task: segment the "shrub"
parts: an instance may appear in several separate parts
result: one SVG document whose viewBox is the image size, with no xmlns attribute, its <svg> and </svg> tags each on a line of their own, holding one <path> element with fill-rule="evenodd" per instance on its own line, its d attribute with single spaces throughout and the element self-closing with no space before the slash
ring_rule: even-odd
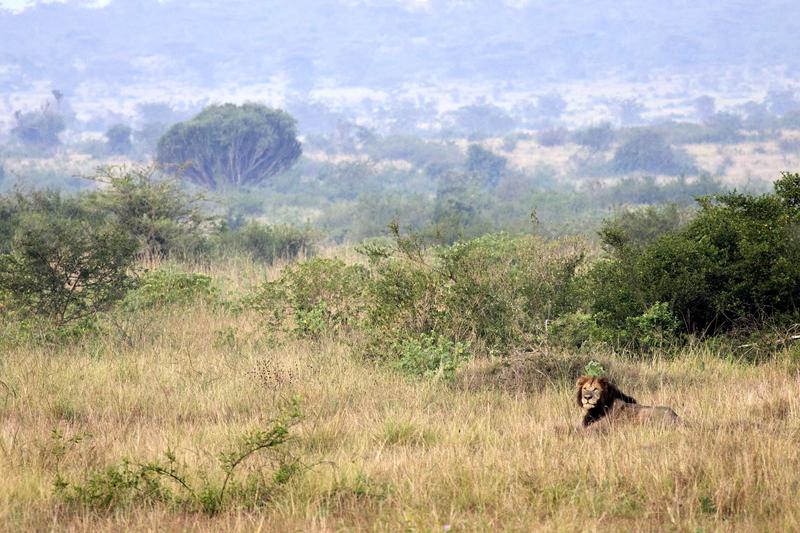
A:
<svg viewBox="0 0 800 533">
<path fill-rule="evenodd" d="M 186 304 L 201 298 L 212 299 L 216 294 L 216 290 L 212 283 L 212 278 L 206 275 L 193 273 L 188 273 L 169 268 L 161 268 L 145 272 L 138 278 L 135 289 L 129 292 L 124 301 L 124 307 L 128 310 L 140 310 L 171 305 L 179 305 Z"/>
<path fill-rule="evenodd" d="M 503 234 L 490 235 L 440 248 L 424 249 L 422 236 L 402 236 L 394 225 L 394 244 L 390 247 L 375 244 L 363 246 L 362 251 L 369 259 L 369 266 L 347 265 L 338 260 L 315 258 L 289 267 L 278 280 L 264 283 L 245 302 L 261 313 L 273 328 L 309 337 L 340 333 L 354 333 L 358 348 L 364 355 L 383 360 L 395 360 L 398 352 L 406 362 L 422 360 L 446 360 L 441 350 L 503 350 L 516 345 L 524 345 L 544 339 L 546 323 L 562 313 L 574 310 L 577 301 L 576 272 L 584 257 L 583 245 L 577 240 L 551 244 L 535 236 L 515 237 Z"/>
<path fill-rule="evenodd" d="M 267 501 L 276 490 L 297 475 L 302 468 L 298 460 L 289 456 L 279 455 L 275 458 L 275 467 L 267 473 L 260 470 L 245 477 L 238 474 L 242 464 L 256 454 L 283 449 L 292 438 L 289 430 L 302 419 L 296 403 L 289 410 L 273 421 L 269 427 L 244 433 L 230 448 L 219 453 L 219 474 L 203 471 L 193 473 L 179 461 L 173 451 L 166 451 L 164 460 L 137 462 L 126 459 L 102 470 L 90 472 L 83 481 L 68 481 L 57 471 L 54 486 L 56 496 L 68 504 L 96 511 L 111 511 L 137 504 L 173 503 L 187 511 L 199 511 L 211 515 L 216 514 L 233 505 L 257 506 Z M 67 444 L 57 443 L 63 450 Z"/>
<path fill-rule="evenodd" d="M 218 253 L 226 255 L 239 254 L 247 255 L 256 261 L 271 264 L 280 259 L 288 260 L 293 259 L 304 254 L 311 255 L 313 250 L 310 232 L 287 226 L 272 226 L 252 221 L 235 229 L 221 228 L 213 240 Z"/>
<path fill-rule="evenodd" d="M 696 217 L 683 228 L 670 231 L 644 246 L 632 246 L 624 242 L 609 243 L 615 251 L 612 259 L 599 262 L 592 270 L 593 309 L 603 325 L 619 330 L 626 330 L 634 323 L 630 319 L 663 311 L 667 305 L 683 331 L 702 333 L 716 333 L 740 326 L 756 326 L 766 318 L 796 311 L 796 303 L 800 297 L 800 234 L 797 229 L 800 220 L 800 174 L 785 174 L 775 184 L 775 193 L 758 196 L 736 193 L 729 193 L 699 200 L 700 209 Z"/>
<path fill-rule="evenodd" d="M 583 257 L 583 248 L 578 242 L 548 243 L 534 236 L 515 237 L 501 234 L 486 236 L 424 253 L 413 240 L 397 236 L 396 250 L 385 255 L 376 255 L 368 296 L 367 323 L 375 342 L 368 350 L 379 358 L 392 351 L 386 347 L 396 339 L 417 338 L 421 335 L 442 336 L 456 342 L 468 342 L 476 348 L 504 349 L 514 345 L 532 342 L 544 334 L 545 322 L 573 306 L 575 272 Z"/>
<path fill-rule="evenodd" d="M 625 332 L 628 336 L 639 348 L 646 349 L 660 348 L 673 342 L 680 325 L 677 319 L 671 311 L 669 305 L 665 302 L 657 302 L 640 315 L 633 317 L 628 317 Z"/>
<path fill-rule="evenodd" d="M 618 251 L 627 246 L 634 246 L 641 247 L 655 240 L 662 235 L 676 230 L 687 223 L 687 213 L 674 204 L 668 204 L 659 206 L 647 206 L 640 209 L 624 210 L 612 218 L 605 221 L 599 233 L 603 243 L 610 251 Z"/>
<path fill-rule="evenodd" d="M 432 226 L 429 232 L 437 243 L 451 244 L 458 240 L 471 238 L 486 233 L 490 230 L 490 223 L 482 215 L 479 205 L 483 196 L 480 188 L 473 183 L 470 176 L 453 174 L 441 177 L 434 202 L 432 217 Z"/>
<path fill-rule="evenodd" d="M 565 313 L 557 317 L 549 324 L 547 340 L 554 345 L 573 349 L 577 349 L 607 340 L 606 331 L 599 327 L 596 317 L 592 314 L 584 311 L 577 311 L 569 313 Z"/>
<path fill-rule="evenodd" d="M 393 366 L 403 372 L 413 376 L 450 381 L 454 378 L 456 371 L 461 364 L 470 358 L 469 343 L 455 342 L 442 336 L 424 334 L 417 337 L 405 338 L 395 343 L 392 347 L 396 357 Z"/>
<path fill-rule="evenodd" d="M 201 248 L 203 240 L 203 226 L 210 220 L 203 215 L 199 206 L 201 196 L 191 196 L 182 191 L 176 181 L 162 177 L 154 167 L 100 167 L 93 179 L 108 186 L 92 194 L 87 200 L 96 210 L 113 215 L 120 226 L 127 229 L 139 242 L 142 254 L 162 257 L 173 255 L 186 257 Z"/>
<path fill-rule="evenodd" d="M 56 193 L 34 193 L 28 196 L 18 195 L 13 203 L 16 211 L 13 238 L 0 258 L 0 293 L 5 293 L 13 306 L 25 315 L 45 318 L 60 326 L 91 316 L 123 298 L 132 281 L 130 271 L 138 244 L 115 220 L 97 215 L 74 199 L 64 199 Z"/>
<path fill-rule="evenodd" d="M 278 280 L 264 283 L 246 300 L 247 305 L 263 313 L 270 324 L 303 336 L 317 337 L 323 334 L 350 330 L 357 325 L 362 315 L 364 303 L 363 294 L 367 270 L 358 265 L 346 265 L 342 260 L 315 258 L 294 265 L 286 270 Z"/>
</svg>

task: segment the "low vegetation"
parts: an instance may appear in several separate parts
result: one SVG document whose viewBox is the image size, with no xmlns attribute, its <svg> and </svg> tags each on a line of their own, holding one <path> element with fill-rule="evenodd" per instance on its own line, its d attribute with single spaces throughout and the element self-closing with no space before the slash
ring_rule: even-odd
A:
<svg viewBox="0 0 800 533">
<path fill-rule="evenodd" d="M 417 354 L 463 353 L 462 349 L 435 339 L 407 345 L 400 365 L 379 366 L 353 353 L 345 338 L 275 339 L 259 311 L 239 311 L 201 298 L 182 303 L 161 303 L 147 310 L 146 332 L 131 344 L 117 334 L 92 335 L 60 344 L 25 343 L 3 349 L 0 411 L 5 422 L 0 429 L 4 482 L 0 488 L 0 521 L 9 529 L 199 528 L 225 530 L 348 529 L 526 529 L 534 523 L 544 528 L 760 529 L 791 530 L 800 525 L 793 500 L 800 457 L 796 452 L 797 380 L 800 358 L 796 348 L 782 349 L 767 362 L 755 366 L 735 360 L 727 349 L 692 344 L 672 358 L 658 352 L 651 360 L 637 362 L 602 349 L 591 352 L 624 390 L 649 403 L 672 405 L 689 426 L 670 430 L 628 425 L 606 435 L 586 436 L 572 432 L 581 415 L 573 401 L 574 378 L 588 359 L 569 351 L 537 350 L 519 354 L 459 361 L 451 379 L 437 379 L 452 367 L 416 365 Z M 226 464 L 217 453 L 253 449 L 239 446 L 274 429 L 294 397 L 300 398 L 303 416 L 287 429 L 290 440 L 252 455 L 236 467 L 222 495 Z M 228 292 L 244 281 L 238 267 L 204 272 Z"/>
<path fill-rule="evenodd" d="M 430 228 L 414 231 L 390 223 L 387 238 L 366 241 L 354 248 L 315 246 L 307 231 L 230 218 L 152 171 L 101 171 L 104 188 L 76 195 L 21 191 L 2 197 L 0 262 L 0 417 L 0 459 L 8 475 L 0 490 L 0 522 L 12 529 L 199 527 L 231 530 L 342 529 L 524 529 L 535 523 L 548 528 L 796 529 L 800 524 L 789 489 L 800 484 L 796 438 L 798 353 L 795 304 L 800 278 L 797 236 L 800 174 L 783 174 L 769 194 L 726 193 L 700 198 L 695 208 L 674 205 L 622 211 L 602 224 L 600 248 L 581 238 L 551 238 L 538 234 L 491 233 L 450 243 Z M 575 429 L 581 414 L 572 400 L 575 376 L 607 374 L 643 403 L 672 405 L 687 425 L 672 428 L 620 427 L 612 433 L 588 436 Z M 499 160 L 474 150 L 474 165 L 499 164 Z"/>
</svg>

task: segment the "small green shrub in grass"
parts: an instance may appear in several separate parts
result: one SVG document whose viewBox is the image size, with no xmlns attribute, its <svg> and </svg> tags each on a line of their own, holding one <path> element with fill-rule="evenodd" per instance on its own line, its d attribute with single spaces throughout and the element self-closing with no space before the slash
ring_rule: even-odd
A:
<svg viewBox="0 0 800 533">
<path fill-rule="evenodd" d="M 591 360 L 585 365 L 584 370 L 585 375 L 595 377 L 601 377 L 607 374 L 607 372 L 603 365 L 599 362 L 595 360 Z"/>
<path fill-rule="evenodd" d="M 227 255 L 236 254 L 243 254 L 251 257 L 256 261 L 272 264 L 277 260 L 292 260 L 304 254 L 311 255 L 313 251 L 312 236 L 309 231 L 299 229 L 288 226 L 271 226 L 253 221 L 234 229 L 223 229 L 216 234 L 212 240 L 217 249 L 218 253 Z"/>
<path fill-rule="evenodd" d="M 264 283 L 252 294 L 245 299 L 245 304 L 261 312 L 271 326 L 305 337 L 316 337 L 323 334 L 345 331 L 358 326 L 365 307 L 364 291 L 368 274 L 365 268 L 359 265 L 348 265 L 337 259 L 315 258 L 290 266 L 278 280 Z"/>
<path fill-rule="evenodd" d="M 266 429 L 247 432 L 238 438 L 231 447 L 218 454 L 220 469 L 218 473 L 202 471 L 194 473 L 171 451 L 166 452 L 163 460 L 138 462 L 127 459 L 101 470 L 88 473 L 83 481 L 69 481 L 57 470 L 54 485 L 55 494 L 65 503 L 94 510 L 109 511 L 130 506 L 163 503 L 176 505 L 188 511 L 200 511 L 207 514 L 215 514 L 230 506 L 239 505 L 254 507 L 269 500 L 274 491 L 291 480 L 303 469 L 298 459 L 280 451 L 292 438 L 289 430 L 302 419 L 298 405 L 295 401 L 291 407 Z M 247 476 L 238 475 L 241 465 L 255 454 L 268 451 L 276 452 L 277 466 L 271 473 L 254 472 Z M 57 440 L 56 449 L 59 453 L 57 467 L 62 463 L 67 448 L 77 443 L 53 432 Z"/>
<path fill-rule="evenodd" d="M 170 268 L 159 268 L 143 273 L 137 281 L 136 288 L 127 295 L 123 303 L 125 309 L 131 311 L 148 309 L 173 305 L 183 305 L 201 298 L 212 299 L 218 294 L 210 276 L 201 274 L 184 272 Z"/>
<path fill-rule="evenodd" d="M 442 336 L 424 334 L 417 337 L 411 337 L 395 342 L 392 348 L 397 357 L 393 366 L 403 372 L 413 376 L 446 380 L 452 380 L 458 367 L 471 357 L 469 343 L 455 342 Z"/>
</svg>

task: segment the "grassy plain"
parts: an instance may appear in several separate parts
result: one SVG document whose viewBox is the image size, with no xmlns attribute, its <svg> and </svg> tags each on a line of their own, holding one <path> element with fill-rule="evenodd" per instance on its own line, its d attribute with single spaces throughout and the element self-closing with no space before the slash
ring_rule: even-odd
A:
<svg viewBox="0 0 800 533">
<path fill-rule="evenodd" d="M 387 367 L 355 357 L 345 339 L 292 340 L 277 342 L 259 315 L 201 303 L 163 309 L 126 324 L 126 335 L 108 334 L 69 343 L 8 345 L 0 360 L 0 530 L 40 530 L 389 531 L 574 530 L 800 531 L 800 356 L 795 348 L 758 367 L 737 362 L 707 347 L 689 347 L 678 357 L 639 362 L 605 353 L 589 354 L 607 366 L 622 389 L 647 404 L 671 405 L 687 423 L 677 428 L 622 426 L 607 434 L 586 434 L 573 430 L 581 415 L 573 401 L 572 383 L 587 355 L 536 351 L 504 359 L 471 361 L 452 383 L 408 379 Z M 57 474 L 77 484 L 127 457 L 135 464 L 158 459 L 169 449 L 197 476 L 220 477 L 216 454 L 248 429 L 267 427 L 292 397 L 299 397 L 304 416 L 282 451 L 302 460 L 302 471 L 257 503 L 233 494 L 223 511 L 212 515 L 163 501 L 137 501 L 104 509 L 67 501 L 53 488 Z M 231 294 L 274 272 L 237 264 L 210 272 Z M 254 455 L 242 467 L 242 475 L 275 469 L 275 454 Z"/>
</svg>

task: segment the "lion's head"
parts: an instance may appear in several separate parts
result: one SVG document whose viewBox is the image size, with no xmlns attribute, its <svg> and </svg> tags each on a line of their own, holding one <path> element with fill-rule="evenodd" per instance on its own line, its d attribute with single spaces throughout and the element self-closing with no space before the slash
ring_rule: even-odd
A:
<svg viewBox="0 0 800 533">
<path fill-rule="evenodd" d="M 602 417 L 602 412 L 611 407 L 615 400 L 619 399 L 627 403 L 636 404 L 635 399 L 623 393 L 612 383 L 605 377 L 582 376 L 576 381 L 577 393 L 576 397 L 578 406 L 586 412 L 588 417 L 592 412 Z"/>
<path fill-rule="evenodd" d="M 577 400 L 578 406 L 587 411 L 592 409 L 602 404 L 604 399 L 608 396 L 607 393 L 609 382 L 607 378 L 603 377 L 581 376 L 577 381 Z"/>
</svg>

